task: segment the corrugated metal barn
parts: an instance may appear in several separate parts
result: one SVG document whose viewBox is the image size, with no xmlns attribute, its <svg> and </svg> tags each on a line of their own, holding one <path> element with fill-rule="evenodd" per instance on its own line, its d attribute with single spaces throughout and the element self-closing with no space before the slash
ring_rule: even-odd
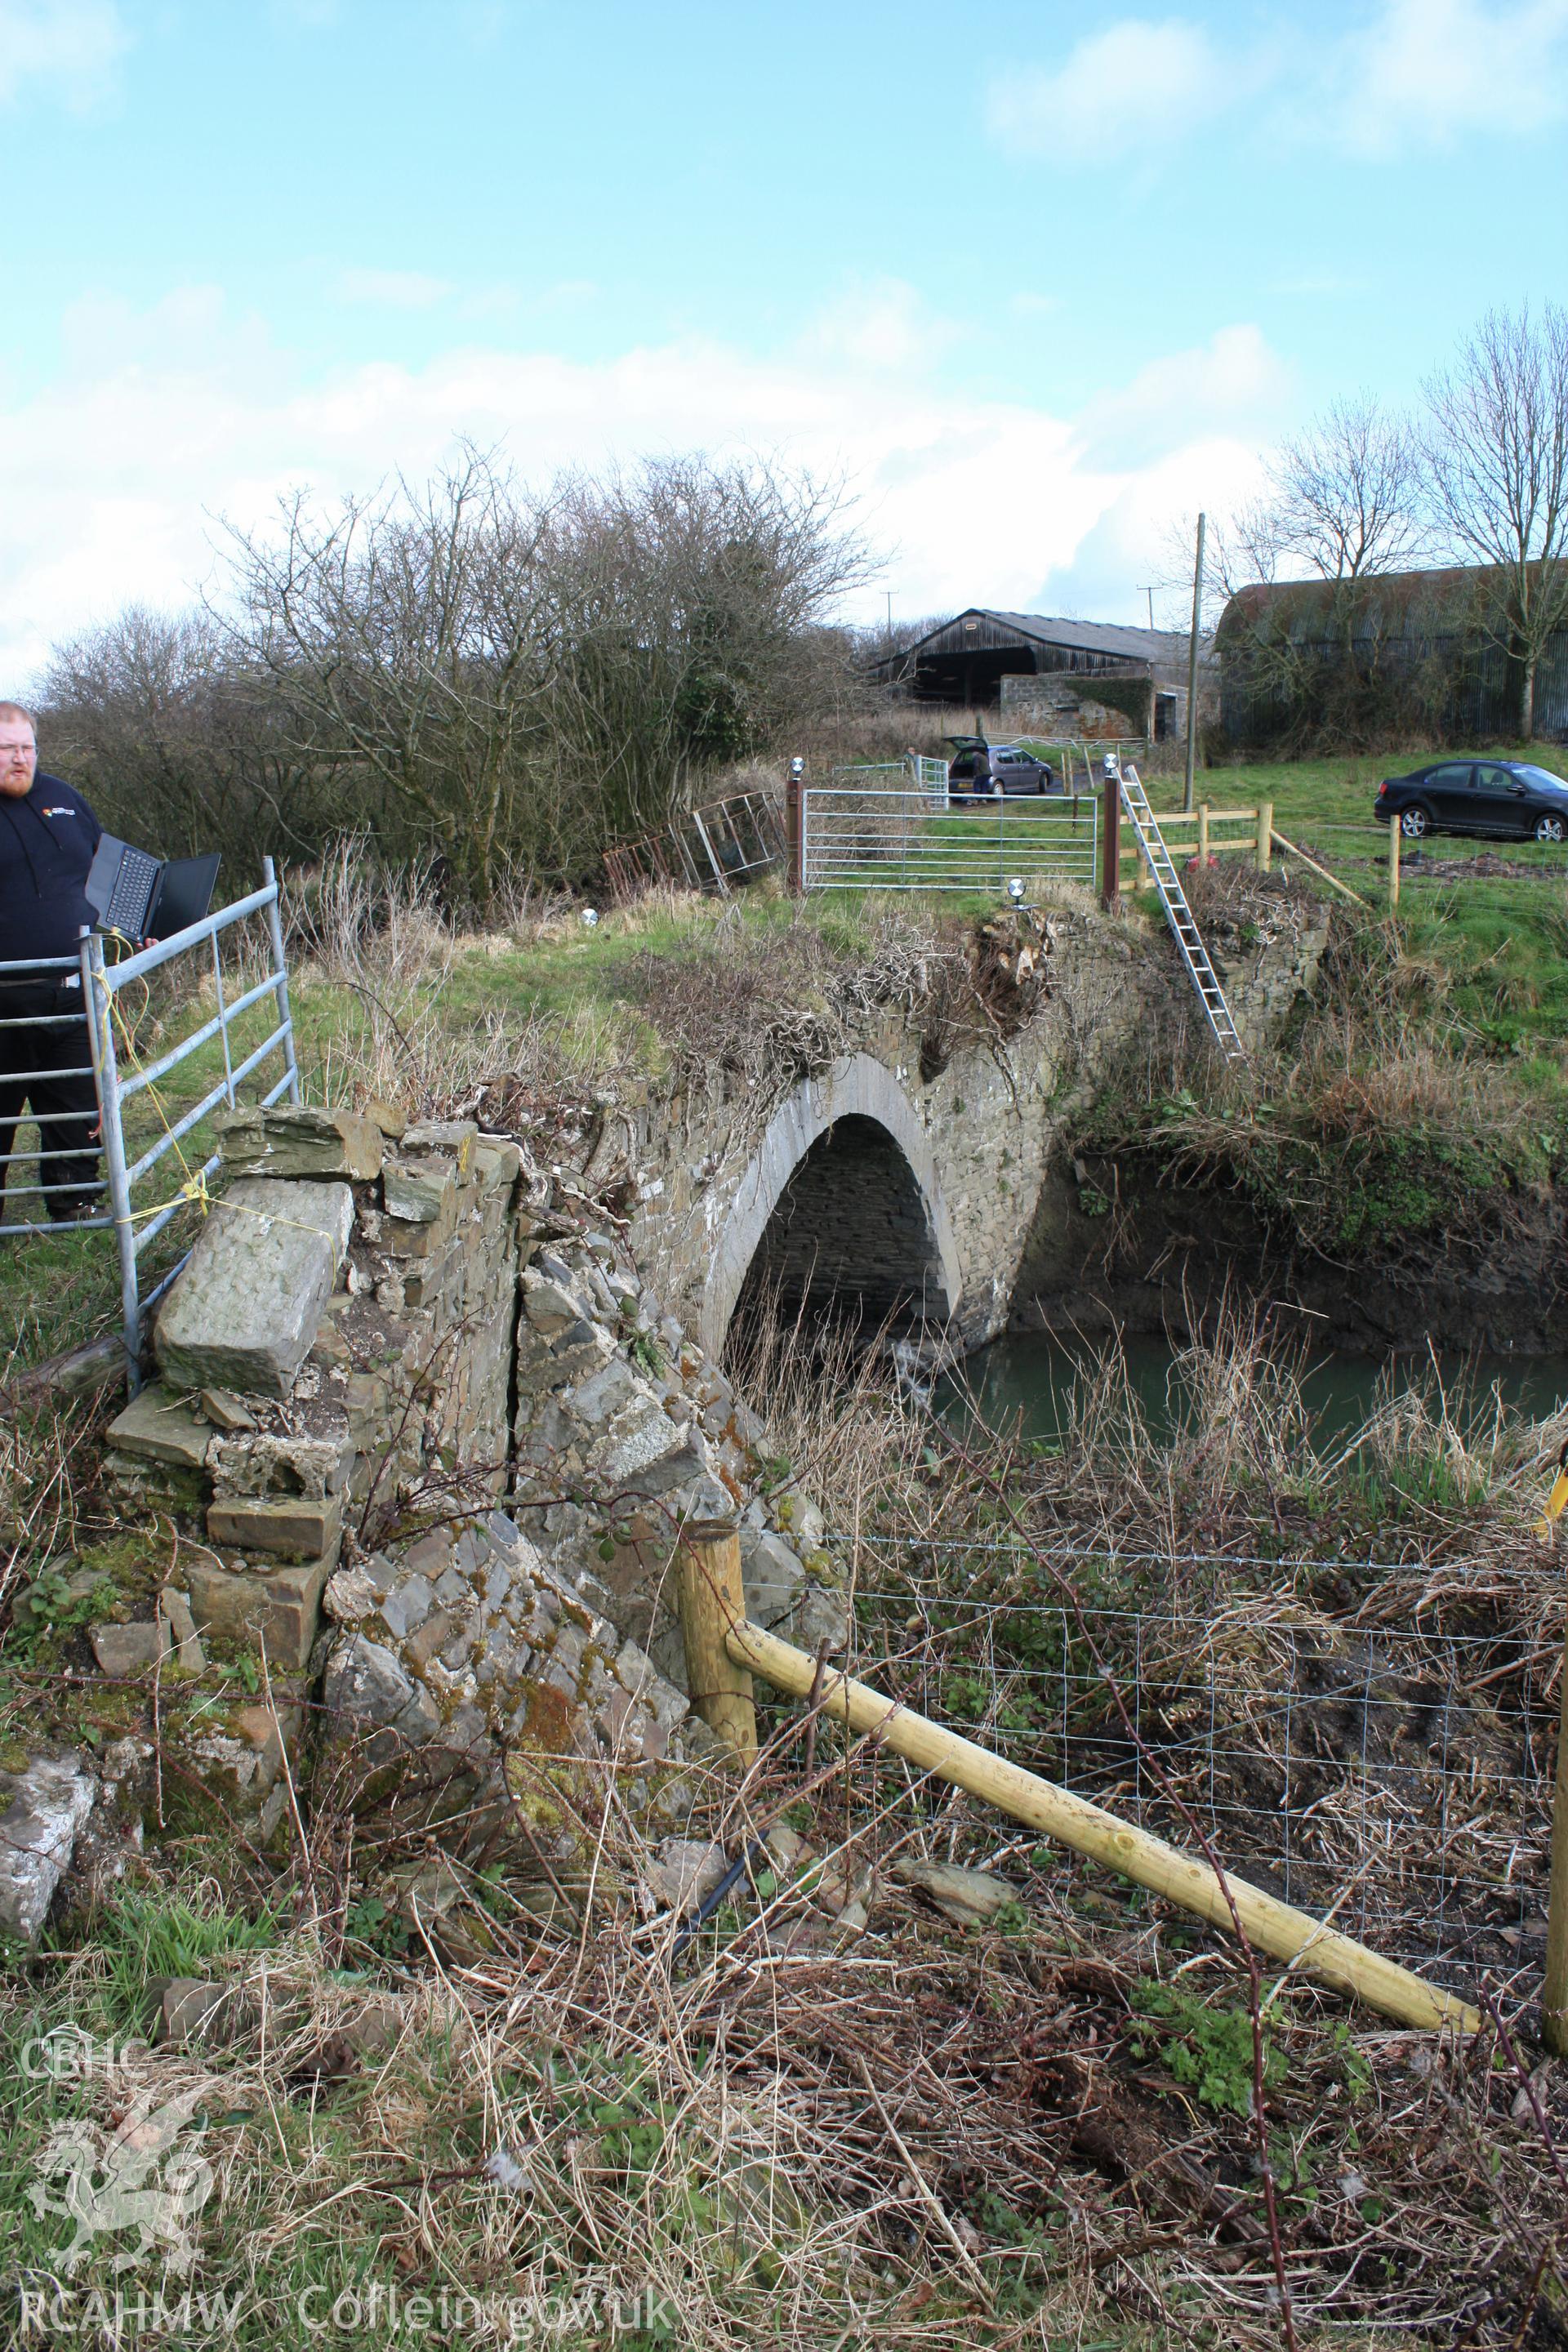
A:
<svg viewBox="0 0 1568 2352">
<path fill-rule="evenodd" d="M 1522 675 L 1489 626 L 1488 573 L 1478 568 L 1455 567 L 1389 574 L 1357 582 L 1314 581 L 1247 586 L 1230 600 L 1216 632 L 1222 725 L 1237 746 L 1322 734 L 1370 740 L 1405 728 L 1454 740 L 1507 740 L 1518 730 Z M 1536 672 L 1534 734 L 1547 740 L 1568 740 L 1568 629 L 1551 637 Z"/>
<path fill-rule="evenodd" d="M 1077 688 L 1127 716 L 1132 731 L 1155 738 L 1177 732 L 1184 722 L 1188 639 L 1186 635 L 982 608 L 971 608 L 875 664 L 873 673 L 919 699 L 979 708 L 1022 704 L 1027 695 L 1003 688 L 1003 682 L 1037 678 Z"/>
</svg>

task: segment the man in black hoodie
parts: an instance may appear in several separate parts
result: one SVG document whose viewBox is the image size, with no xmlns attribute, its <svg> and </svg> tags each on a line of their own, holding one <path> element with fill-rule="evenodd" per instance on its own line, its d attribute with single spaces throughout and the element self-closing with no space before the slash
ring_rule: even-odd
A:
<svg viewBox="0 0 1568 2352">
<path fill-rule="evenodd" d="M 98 1205 L 98 1105 L 79 974 L 47 971 L 9 977 L 0 988 L 0 1020 L 26 1025 L 0 1027 L 0 1189 L 9 1172 L 18 1123 L 28 1103 L 40 1129 L 39 1195 L 34 1195 L 48 1223 L 91 1213 Z M 87 802 L 67 783 L 38 772 L 32 715 L 17 703 L 0 701 L 0 963 L 78 956 L 79 929 L 93 919 L 83 888 L 102 829 Z"/>
</svg>

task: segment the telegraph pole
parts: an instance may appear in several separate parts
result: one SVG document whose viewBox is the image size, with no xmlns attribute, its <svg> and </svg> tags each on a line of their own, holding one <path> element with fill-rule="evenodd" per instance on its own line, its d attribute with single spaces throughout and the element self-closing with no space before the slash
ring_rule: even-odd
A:
<svg viewBox="0 0 1568 2352">
<path fill-rule="evenodd" d="M 1200 511 L 1197 524 L 1190 642 L 1189 646 L 1184 811 L 1190 814 L 1194 808 L 1198 662 L 1205 521 L 1205 515 Z"/>
</svg>

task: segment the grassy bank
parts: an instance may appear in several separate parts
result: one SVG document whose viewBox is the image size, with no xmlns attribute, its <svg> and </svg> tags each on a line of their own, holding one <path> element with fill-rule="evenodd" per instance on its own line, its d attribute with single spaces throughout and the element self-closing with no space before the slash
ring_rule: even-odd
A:
<svg viewBox="0 0 1568 2352">
<path fill-rule="evenodd" d="M 172 1675 L 151 1698 L 91 1679 L 69 1595 L 37 1572 L 100 1556 L 124 1535 L 98 1482 L 94 1408 L 36 1406 L 0 1424 L 8 1603 L 27 1576 L 44 1589 L 0 1641 L 0 1753 L 46 1720 L 100 1757 L 129 1728 L 172 1762 L 142 1843 L 110 1852 L 37 1954 L 12 1956 L 0 1997 L 13 2084 L 1 2200 L 28 2279 L 63 2275 L 65 2159 L 151 2113 L 199 2137 L 213 2187 L 193 2219 L 200 2289 L 238 2297 L 235 2345 L 386 2343 L 392 2298 L 460 2301 L 439 2342 L 500 2345 L 523 2324 L 561 2346 L 950 2347 L 1258 2347 L 1297 2346 L 1553 2345 L 1565 2337 L 1559 2229 L 1563 2086 L 1528 2034 L 1539 1960 L 1543 1745 L 1521 1766 L 1520 1729 L 1561 1646 L 1561 1568 L 1530 1531 L 1563 1428 L 1468 1408 L 1427 1384 L 1389 1394 L 1362 1430 L 1324 1441 L 1265 1324 L 1237 1317 L 1188 1353 L 1182 1419 L 1156 1439 L 1109 1351 L 1051 1448 L 933 1425 L 865 1364 L 773 1335 L 742 1381 L 770 1427 L 758 1480 L 793 1475 L 826 1498 L 854 1577 L 860 1660 L 869 1676 L 1045 1772 L 1066 1770 L 1182 1839 L 1222 1819 L 1224 1860 L 1276 1884 L 1286 1821 L 1314 1870 L 1314 1904 L 1392 1938 L 1415 1886 L 1471 1885 L 1464 1925 L 1510 2032 L 1443 2052 L 1313 1989 L 1300 1970 L 1254 1979 L 1229 1941 L 825 1726 L 764 1711 L 765 1753 L 750 1780 L 699 1779 L 686 1834 L 737 1857 L 781 1825 L 811 1848 L 758 1852 L 701 1932 L 682 1944 L 652 1875 L 663 1833 L 613 1779 L 525 1754 L 515 1832 L 470 1853 L 445 1824 L 461 1789 L 387 1791 L 363 1774 L 323 1772 L 265 1851 L 175 1783 L 174 1748 L 212 1693 Z M 586 929 L 576 908 L 531 908 L 489 937 L 453 935 L 413 897 L 321 919 L 295 985 L 309 1093 L 485 1116 L 580 1150 L 604 1080 L 665 1071 L 673 1056 L 830 1055 L 846 991 L 907 988 L 957 950 L 953 909 L 658 901 Z M 1345 921 L 1320 994 L 1247 1089 L 1153 1043 L 1102 1113 L 1104 1136 L 1210 1163 L 1368 1252 L 1385 1208 L 1426 1234 L 1556 1178 L 1563 1061 L 1552 1047 L 1563 956 L 1548 927 L 1527 952 L 1502 900 L 1492 943 L 1474 933 L 1475 899 L 1447 930 Z M 13 1262 L 23 1349 L 46 1353 L 115 1297 L 103 1237 L 30 1244 Z M 142 2036 L 172 1974 L 223 1986 L 229 2002 L 211 2040 L 142 2051 L 125 2076 L 59 2077 L 35 2064 L 41 2035 Z M 984 1868 L 1002 1896 L 962 1925 L 897 1873 L 899 1863 Z M 1384 1746 L 1369 1759 L 1332 1711 L 1336 1675 L 1375 1692 Z M 68 2273 L 71 2293 L 113 2294 L 120 2240 L 100 2231 Z M 137 1035 L 149 1054 L 192 1006 L 148 1003 Z M 1456 1688 L 1453 1642 L 1478 1643 L 1475 1691 Z M 1321 1779 L 1302 1793 L 1287 1722 Z"/>
<path fill-rule="evenodd" d="M 1400 922 L 1334 908 L 1328 951 L 1312 997 L 1244 1073 L 1224 1070 L 1210 1056 L 1147 1051 L 1108 1085 L 1079 1131 L 1079 1144 L 1115 1161 L 1133 1156 L 1154 1181 L 1239 1192 L 1272 1226 L 1284 1251 L 1301 1250 L 1340 1268 L 1348 1286 L 1361 1271 L 1431 1263 L 1431 1254 L 1460 1244 L 1505 1263 L 1514 1237 L 1548 1227 L 1568 1148 L 1568 1061 L 1562 1024 L 1568 1003 L 1563 891 L 1537 886 L 1522 908 L 1486 884 L 1426 902 Z M 1228 955 L 1246 955 L 1248 932 L 1268 903 L 1265 887 L 1239 870 L 1194 882 L 1198 918 Z"/>
<path fill-rule="evenodd" d="M 657 1839 L 613 1784 L 522 1756 L 523 1815 L 552 1838 L 502 1838 L 479 1856 L 430 1832 L 424 1806 L 337 1772 L 302 1788 L 299 1826 L 258 1853 L 217 1814 L 173 1805 L 3 1983 L 0 2026 L 13 2068 L 3 2189 L 16 2279 L 112 2297 L 120 2240 L 103 2231 L 67 2272 L 62 2165 L 125 2116 L 158 2116 L 212 2178 L 193 2221 L 193 2290 L 230 2303 L 240 2352 L 306 2338 L 354 2348 L 396 2340 L 385 2315 L 418 2298 L 460 2309 L 440 2343 L 505 2344 L 510 2325 L 564 2346 L 950 2347 L 1257 2347 L 1282 2343 L 1273 2228 L 1301 2347 L 1558 2341 L 1557 2175 L 1505 2048 L 1439 2051 L 1286 1972 L 1255 1991 L 1229 1941 L 834 1731 L 764 1712 L 768 1746 L 748 1782 L 707 1781 L 684 1833 L 736 1853 L 773 1823 L 808 1842 L 814 1862 L 775 1842 L 687 1945 L 648 1890 Z M 1101 1759 L 1086 1784 L 1115 1804 L 1133 1797 L 1111 1693 L 1124 1692 L 1180 1790 L 1193 1742 L 1157 1713 L 1200 1666 L 1153 1646 L 1159 1622 L 1205 1621 L 1246 1702 L 1247 1732 L 1225 1742 L 1274 1769 L 1287 1629 L 1318 1658 L 1364 1655 L 1387 1625 L 1429 1633 L 1397 1785 L 1362 1780 L 1350 1823 L 1319 1803 L 1315 1849 L 1375 1940 L 1409 1867 L 1468 1867 L 1483 1792 L 1472 1770 L 1464 1822 L 1418 1801 L 1445 1631 L 1486 1632 L 1490 1719 L 1516 1705 L 1520 1658 L 1554 1631 L 1558 1571 L 1527 1533 L 1552 1430 L 1473 1420 L 1428 1391 L 1328 1453 L 1257 1328 L 1238 1321 L 1188 1360 L 1189 1413 L 1166 1441 L 1152 1443 L 1110 1357 L 1090 1372 L 1059 1450 L 952 1437 L 879 1386 L 873 1370 L 774 1338 L 748 1376 L 782 1462 L 831 1499 L 857 1580 L 862 1672 L 1043 1770 L 1061 1769 L 1046 1691 L 1071 1674 Z M 52 2074 L 37 2057 L 44 2036 L 143 2037 L 168 1975 L 199 1977 L 227 1997 L 212 2035 L 132 2053 L 121 2074 Z M 899 1864 L 981 1866 L 1001 1898 L 961 1925 L 899 1875 Z M 1505 1969 L 1497 1986 L 1535 2097 L 1556 2127 L 1563 2095 L 1532 2043 Z M 1254 1832 L 1222 1832 L 1227 1864 L 1268 1875 L 1277 1811 L 1253 1789 Z M 6 1738 L 38 1713 L 38 1686 L 9 1636 L 0 1655 Z M 82 1455 L 53 1543 L 73 1550 L 100 1532 L 89 1459 Z M 89 1685 L 65 1696 L 90 1746 L 104 1697 Z M 1513 1841 L 1532 1861 L 1539 1823 L 1519 1815 Z M 1508 1793 L 1487 1785 L 1488 1835 Z M 200 1695 L 166 1685 L 171 1714 Z"/>
</svg>

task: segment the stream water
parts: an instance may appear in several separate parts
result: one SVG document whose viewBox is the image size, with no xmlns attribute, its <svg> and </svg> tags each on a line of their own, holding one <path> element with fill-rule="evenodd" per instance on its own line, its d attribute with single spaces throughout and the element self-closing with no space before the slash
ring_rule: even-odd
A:
<svg viewBox="0 0 1568 2352">
<path fill-rule="evenodd" d="M 1436 1365 L 1425 1353 L 1389 1360 L 1323 1351 L 1310 1358 L 1302 1383 L 1304 1402 L 1314 1417 L 1314 1442 L 1320 1448 L 1353 1433 L 1393 1387 L 1430 1385 L 1435 1369 L 1457 1419 L 1490 1406 L 1494 1384 L 1505 1405 L 1535 1419 L 1545 1418 L 1568 1402 L 1568 1356 L 1437 1355 Z M 1101 1349 L 1089 1343 L 1044 1333 L 1005 1336 L 965 1362 L 939 1384 L 936 1402 L 942 1411 L 963 1418 L 972 1405 L 986 1426 L 1010 1425 L 1020 1415 L 1025 1436 L 1047 1440 L 1059 1436 L 1070 1417 L 1074 1388 L 1100 1360 Z M 1167 1437 L 1184 1410 L 1184 1384 L 1176 1350 L 1163 1339 L 1128 1336 L 1121 1342 L 1129 1381 L 1156 1439 Z"/>
</svg>

